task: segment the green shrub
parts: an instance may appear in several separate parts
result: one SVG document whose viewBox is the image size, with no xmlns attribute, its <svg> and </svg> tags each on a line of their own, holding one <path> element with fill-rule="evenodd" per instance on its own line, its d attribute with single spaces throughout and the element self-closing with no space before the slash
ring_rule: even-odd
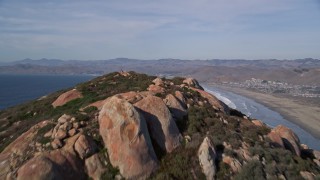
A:
<svg viewBox="0 0 320 180">
<path fill-rule="evenodd" d="M 170 80 L 176 85 L 179 85 L 183 83 L 183 80 L 186 78 L 180 77 L 175 77 Z"/>
<path fill-rule="evenodd" d="M 186 149 L 182 147 L 180 147 L 170 154 L 166 154 L 161 160 L 160 168 L 158 170 L 150 179 L 160 179 L 164 178 L 169 179 L 193 179 L 194 175 L 200 179 L 205 179 L 205 177 L 201 170 L 198 159 L 196 155 L 196 150 L 194 149 Z"/>
<path fill-rule="evenodd" d="M 262 166 L 261 162 L 253 160 L 254 161 L 250 161 L 245 165 L 244 165 L 239 173 L 235 176 L 235 180 L 244 180 L 242 179 L 250 180 L 254 180 L 258 179 L 261 180 L 265 180 L 265 173 L 263 169 L 263 164 Z"/>
<path fill-rule="evenodd" d="M 230 174 L 231 176 L 230 169 L 229 165 L 221 161 L 218 165 L 217 167 L 217 171 L 216 175 L 217 179 L 230 179 Z"/>
</svg>

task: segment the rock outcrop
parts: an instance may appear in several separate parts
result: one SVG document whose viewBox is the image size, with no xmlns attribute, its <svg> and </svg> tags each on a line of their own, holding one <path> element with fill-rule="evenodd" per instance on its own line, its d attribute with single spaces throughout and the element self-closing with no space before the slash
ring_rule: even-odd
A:
<svg viewBox="0 0 320 180">
<path fill-rule="evenodd" d="M 176 124 L 171 115 L 169 110 L 161 98 L 154 96 L 148 96 L 134 104 L 140 111 L 143 115 L 148 125 L 149 131 L 153 140 L 166 152 L 170 152 L 178 146 L 180 145 L 180 141 L 182 137 Z"/>
<path fill-rule="evenodd" d="M 300 175 L 306 180 L 315 180 L 315 175 L 314 174 L 307 171 L 300 171 Z"/>
<path fill-rule="evenodd" d="M 107 101 L 101 110 L 99 114 L 100 135 L 102 136 L 105 145 L 108 150 L 109 158 L 112 165 L 119 168 L 121 174 L 126 178 L 138 179 L 147 177 L 158 168 L 158 162 L 150 139 L 148 130 L 144 119 L 130 103 L 123 99 L 114 96 Z"/>
<path fill-rule="evenodd" d="M 216 153 L 213 145 L 211 141 L 208 137 L 205 137 L 198 151 L 198 156 L 200 165 L 204 174 L 205 174 L 207 180 L 211 180 L 215 179 L 216 169 L 215 161 L 216 157 Z"/>
<path fill-rule="evenodd" d="M 78 90 L 74 89 L 69 91 L 68 91 L 60 95 L 52 104 L 53 107 L 61 106 L 72 100 L 76 99 L 81 98 L 83 97 L 81 93 Z"/>
<path fill-rule="evenodd" d="M 187 108 L 186 101 L 186 99 L 182 93 L 183 92 L 177 91 L 175 91 L 175 96 L 179 101 L 183 107 L 183 108 Z"/>
<path fill-rule="evenodd" d="M 273 146 L 278 147 L 285 148 L 284 144 L 283 143 L 282 139 L 278 133 L 274 131 L 271 131 L 268 135 L 268 137 L 271 141 Z"/>
<path fill-rule="evenodd" d="M 158 77 L 152 81 L 156 86 L 163 86 L 164 84 L 163 80 L 160 78 Z"/>
<path fill-rule="evenodd" d="M 95 180 L 99 180 L 101 179 L 101 175 L 105 172 L 106 169 L 104 164 L 102 163 L 100 158 L 98 154 L 94 154 L 85 160 L 85 165 L 88 176 Z"/>
<path fill-rule="evenodd" d="M 280 125 L 278 126 L 272 130 L 274 132 L 280 136 L 286 149 L 287 149 L 299 156 L 301 155 L 300 145 L 300 141 L 296 134 L 290 129 L 282 125 Z"/>
<path fill-rule="evenodd" d="M 255 120 L 250 121 L 255 125 L 261 127 L 265 127 L 266 126 L 262 121 L 258 120 L 255 119 Z"/>
<path fill-rule="evenodd" d="M 67 151 L 61 150 L 56 150 L 51 152 L 42 154 L 38 156 L 31 159 L 18 170 L 17 175 L 17 179 L 20 180 L 30 179 L 31 180 L 36 179 L 40 180 L 67 179 L 86 179 L 86 174 L 81 170 L 83 169 L 81 161 L 73 154 Z"/>
<path fill-rule="evenodd" d="M 190 88 L 193 90 L 199 92 L 202 97 L 207 99 L 210 104 L 214 107 L 214 109 L 220 110 L 226 113 L 229 113 L 229 107 L 222 102 L 214 96 L 211 94 L 203 90 L 195 88 Z"/>
<path fill-rule="evenodd" d="M 148 88 L 147 90 L 153 93 L 157 94 L 160 93 L 158 94 L 164 93 L 165 89 L 163 87 L 156 85 L 151 84 Z"/>
<path fill-rule="evenodd" d="M 39 123 L 32 127 L 26 132 L 21 135 L 13 142 L 4 149 L 1 153 L 1 154 L 10 153 L 8 154 L 13 153 L 19 155 L 25 155 L 26 152 L 31 145 L 32 147 L 31 143 L 33 143 L 33 140 L 37 133 L 39 129 L 49 124 L 50 122 L 46 120 Z"/>
<path fill-rule="evenodd" d="M 187 111 L 185 107 L 186 106 L 185 104 L 183 105 L 176 97 L 171 94 L 168 94 L 164 100 L 165 104 L 168 106 L 171 113 L 174 118 L 179 120 L 184 118 L 187 114 Z"/>
<path fill-rule="evenodd" d="M 1 152 L 0 157 L 0 179 L 9 179 L 13 178 L 13 174 L 26 159 L 28 157 L 33 156 L 35 146 L 33 141 L 36 136 L 39 129 L 47 125 L 51 122 L 47 121 L 43 121 L 31 127 L 27 132 L 26 132 L 21 135 L 14 141 L 10 144 Z"/>
<path fill-rule="evenodd" d="M 187 79 L 183 80 L 183 84 L 184 83 L 190 86 L 191 87 L 195 87 L 195 88 L 203 90 L 203 89 L 200 85 L 196 79 L 192 78 L 185 78 Z"/>
<path fill-rule="evenodd" d="M 93 154 L 97 149 L 96 145 L 93 140 L 89 137 L 82 134 L 81 134 L 77 140 L 74 145 L 74 148 L 78 155 L 81 159 L 84 159 Z"/>
<path fill-rule="evenodd" d="M 230 167 L 234 173 L 236 173 L 240 171 L 241 170 L 241 166 L 242 166 L 240 162 L 236 159 L 229 156 L 223 156 L 223 160 L 222 161 L 230 166 Z"/>
</svg>

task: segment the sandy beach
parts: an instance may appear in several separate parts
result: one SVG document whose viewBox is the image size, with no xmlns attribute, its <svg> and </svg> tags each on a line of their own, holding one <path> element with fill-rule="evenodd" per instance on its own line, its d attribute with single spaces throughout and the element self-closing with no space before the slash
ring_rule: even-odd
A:
<svg viewBox="0 0 320 180">
<path fill-rule="evenodd" d="M 284 118 L 299 126 L 305 130 L 311 133 L 316 138 L 320 139 L 320 107 L 315 106 L 308 104 L 304 102 L 298 102 L 292 98 L 276 97 L 269 94 L 265 94 L 244 89 L 222 86 L 216 86 L 222 89 L 253 99 L 258 102 L 281 114 Z"/>
</svg>

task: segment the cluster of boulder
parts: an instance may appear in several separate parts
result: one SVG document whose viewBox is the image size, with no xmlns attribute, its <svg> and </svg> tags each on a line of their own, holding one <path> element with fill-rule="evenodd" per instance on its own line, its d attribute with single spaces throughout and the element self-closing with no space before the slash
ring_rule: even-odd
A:
<svg viewBox="0 0 320 180">
<path fill-rule="evenodd" d="M 79 127 L 84 126 L 85 122 L 84 121 L 78 122 L 77 122 L 75 118 L 65 114 L 58 119 L 58 122 L 54 128 L 47 132 L 44 136 L 45 137 L 50 137 L 54 140 L 51 143 L 52 148 L 55 149 L 61 148 L 63 144 L 62 145 L 63 140 L 69 137 L 71 137 L 75 135 L 79 132 L 83 132 L 83 129 Z"/>
<path fill-rule="evenodd" d="M 306 145 L 305 144 L 301 144 L 299 139 L 297 135 L 289 128 L 285 126 L 281 125 L 278 125 L 270 131 L 270 132 L 267 136 L 271 141 L 271 145 L 277 147 L 289 150 L 290 151 L 297 156 L 302 156 L 302 154 L 313 160 L 314 163 L 319 167 L 320 167 L 320 151 L 315 150 L 311 149 Z M 311 180 L 315 179 L 315 174 L 312 173 L 308 171 L 300 171 L 300 174 L 304 179 Z M 265 124 L 258 120 L 253 120 L 252 122 L 257 126 L 266 126 Z"/>
<path fill-rule="evenodd" d="M 170 94 L 164 100 L 154 95 L 157 93 L 163 93 L 161 90 L 165 84 L 173 85 L 162 81 L 159 77 L 153 81 L 155 84 L 149 86 L 149 92 L 132 92 L 116 95 L 106 100 L 99 114 L 100 134 L 102 137 L 110 158 L 110 163 L 114 166 L 119 168 L 120 172 L 125 178 L 142 179 L 147 177 L 158 168 L 159 164 L 158 159 L 155 152 L 155 148 L 159 148 L 163 152 L 170 153 L 181 144 L 182 137 L 175 122 L 176 118 L 181 118 L 186 115 L 187 111 L 184 97 L 181 92 L 177 91 L 178 97 Z"/>
</svg>

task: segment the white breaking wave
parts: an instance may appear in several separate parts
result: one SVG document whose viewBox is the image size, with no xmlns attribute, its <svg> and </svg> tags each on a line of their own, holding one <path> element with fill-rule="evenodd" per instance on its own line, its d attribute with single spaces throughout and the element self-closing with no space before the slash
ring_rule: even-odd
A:
<svg viewBox="0 0 320 180">
<path fill-rule="evenodd" d="M 221 101 L 227 105 L 231 108 L 235 109 L 237 108 L 235 104 L 229 99 L 223 96 L 219 93 L 208 89 L 207 88 L 203 88 L 206 89 L 204 90 L 215 96 Z"/>
</svg>

